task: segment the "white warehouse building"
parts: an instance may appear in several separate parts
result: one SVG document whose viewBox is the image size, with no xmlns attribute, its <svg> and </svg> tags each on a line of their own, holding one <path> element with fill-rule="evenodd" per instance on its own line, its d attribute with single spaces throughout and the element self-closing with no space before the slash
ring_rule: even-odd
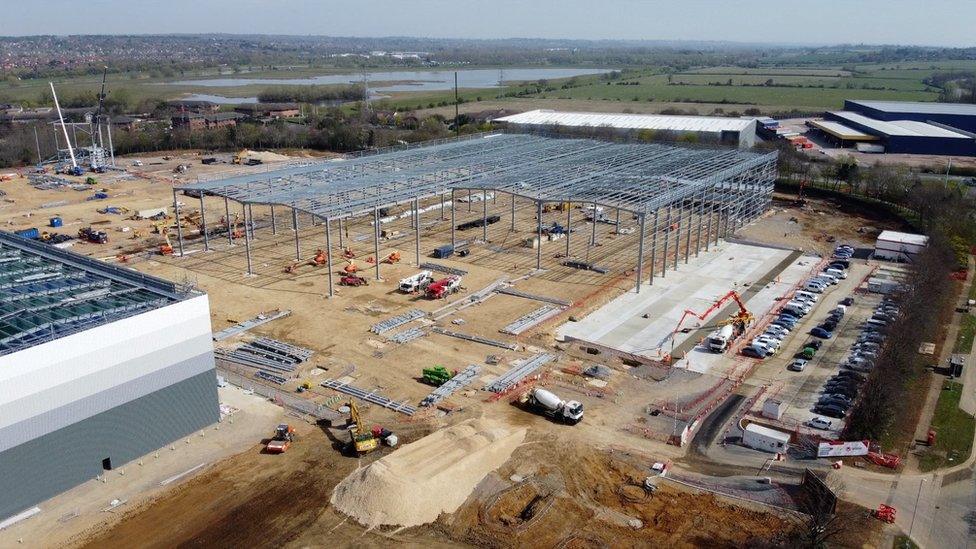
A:
<svg viewBox="0 0 976 549">
<path fill-rule="evenodd" d="M 670 133 L 677 137 L 689 134 L 697 136 L 703 142 L 722 143 L 748 149 L 756 144 L 756 120 L 751 118 L 712 117 L 704 116 L 681 116 L 646 114 L 601 113 L 571 112 L 547 110 L 534 110 L 518 114 L 498 118 L 491 121 L 509 127 L 530 130 L 545 130 L 555 128 L 569 128 L 581 130 L 605 128 L 623 133 L 638 132 L 645 130 Z"/>
<path fill-rule="evenodd" d="M 175 284 L 0 231 L 0 495 L 0 520 L 30 508 L 51 497 L 218 421 L 219 415 L 208 295 L 178 288 Z"/>
</svg>

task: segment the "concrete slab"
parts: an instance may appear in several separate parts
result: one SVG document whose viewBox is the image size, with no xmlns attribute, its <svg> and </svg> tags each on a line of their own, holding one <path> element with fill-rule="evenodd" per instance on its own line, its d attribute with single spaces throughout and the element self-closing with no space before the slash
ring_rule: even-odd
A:
<svg viewBox="0 0 976 549">
<path fill-rule="evenodd" d="M 653 285 L 643 284 L 640 293 L 630 291 L 592 313 L 581 321 L 564 324 L 556 331 L 559 340 L 589 343 L 656 360 L 660 359 L 692 335 L 680 333 L 671 336 L 686 308 L 701 314 L 731 289 L 741 293 L 789 256 L 790 251 L 736 243 L 723 243 L 719 247 L 690 260 L 688 264 L 680 264 L 677 271 L 669 271 L 666 278 L 655 277 Z M 756 314 L 764 314 L 772 305 L 780 293 L 802 277 L 810 267 L 804 270 L 799 260 L 782 272 L 778 279 L 750 299 L 750 308 Z M 682 328 L 698 328 L 720 319 L 710 318 L 703 322 L 695 318 L 685 319 Z"/>
</svg>

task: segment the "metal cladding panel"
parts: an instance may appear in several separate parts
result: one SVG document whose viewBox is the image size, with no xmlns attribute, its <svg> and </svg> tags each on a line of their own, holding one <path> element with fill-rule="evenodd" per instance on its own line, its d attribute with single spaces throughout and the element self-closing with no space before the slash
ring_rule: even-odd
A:
<svg viewBox="0 0 976 549">
<path fill-rule="evenodd" d="M 74 417 L 75 422 L 113 406 L 132 400 L 208 369 L 214 369 L 212 343 L 207 335 L 183 343 L 154 350 L 129 360 L 113 363 L 83 377 L 60 383 L 50 381 L 50 385 L 27 394 L 18 387 L 8 392 L 8 396 L 18 397 L 0 404 L 0 428 L 51 411 L 68 407 L 72 404 L 98 394 L 113 394 L 112 402 L 102 401 L 95 404 L 101 407 L 84 416 Z M 123 387 L 135 380 L 142 380 L 139 392 L 121 391 Z M 59 376 L 45 372 L 38 372 L 45 379 L 55 379 Z M 65 368 L 59 364 L 51 368 Z M 154 376 L 162 372 L 168 375 Z"/>
<path fill-rule="evenodd" d="M 206 294 L 185 301 L 65 337 L 5 356 L 0 364 L 0 406 L 33 395 L 47 394 L 46 399 L 52 398 L 49 388 L 74 382 L 79 384 L 92 375 L 124 363 L 139 363 L 141 371 L 131 374 L 136 377 L 212 350 L 209 306 Z M 148 362 L 146 358 L 161 350 L 168 350 L 169 356 L 158 354 L 155 362 Z M 106 386 L 92 386 L 87 395 L 105 390 Z"/>
<path fill-rule="evenodd" d="M 103 460 L 108 458 L 116 468 L 216 422 L 219 418 L 218 399 L 214 372 L 208 371 L 61 429 L 0 453 L 0 519 L 13 515 L 101 474 Z"/>
<path fill-rule="evenodd" d="M 214 372 L 215 367 L 213 353 L 208 351 L 196 357 L 178 362 L 163 370 L 156 370 L 149 374 L 120 383 L 116 383 L 106 390 L 79 398 L 58 406 L 45 406 L 46 411 L 37 412 L 38 405 L 46 405 L 44 394 L 25 398 L 23 404 L 19 401 L 0 407 L 0 452 L 101 413 L 205 372 Z M 55 397 L 61 398 L 61 387 L 51 389 Z M 130 366 L 124 363 L 120 368 Z"/>
</svg>

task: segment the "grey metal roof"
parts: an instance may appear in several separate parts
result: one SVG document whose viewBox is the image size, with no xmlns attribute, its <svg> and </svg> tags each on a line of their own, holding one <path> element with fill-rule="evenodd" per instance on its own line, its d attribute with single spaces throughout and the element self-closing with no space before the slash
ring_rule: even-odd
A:
<svg viewBox="0 0 976 549">
<path fill-rule="evenodd" d="M 955 103 L 919 102 L 905 101 L 883 101 L 861 100 L 846 100 L 850 103 L 855 104 L 882 111 L 892 113 L 911 113 L 930 114 L 976 116 L 976 105 L 969 104 Z"/>
<path fill-rule="evenodd" d="M 57 248 L 0 231 L 0 355 L 6 354 L 179 301 L 186 295 L 173 284 L 157 278 L 114 266 Z"/>
<path fill-rule="evenodd" d="M 775 160 L 776 152 L 763 154 L 732 149 L 689 148 L 643 143 L 614 143 L 589 139 L 561 139 L 522 134 L 494 133 L 447 140 L 337 160 L 318 162 L 181 186 L 182 190 L 202 190 L 209 195 L 223 196 L 242 203 L 285 205 L 321 217 L 338 218 L 370 212 L 375 208 L 443 194 L 453 189 L 495 189 L 534 199 L 548 201 L 575 200 L 593 202 L 641 214 L 690 195 L 704 186 L 711 187 L 740 173 Z"/>
<path fill-rule="evenodd" d="M 834 111 L 830 114 L 848 122 L 860 125 L 887 136 L 908 137 L 933 137 L 957 139 L 972 139 L 972 137 L 937 126 L 923 122 L 908 120 L 883 121 L 868 117 L 861 114 L 849 111 Z"/>
</svg>

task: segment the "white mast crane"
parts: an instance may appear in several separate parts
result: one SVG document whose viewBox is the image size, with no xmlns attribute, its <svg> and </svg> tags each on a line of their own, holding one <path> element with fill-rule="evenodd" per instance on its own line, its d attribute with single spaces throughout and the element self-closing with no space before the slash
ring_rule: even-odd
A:
<svg viewBox="0 0 976 549">
<path fill-rule="evenodd" d="M 71 143 L 66 127 L 56 94 L 53 83 L 49 82 L 53 98 L 63 132 L 67 145 L 72 164 L 72 168 L 76 168 L 78 167 Z"/>
</svg>

